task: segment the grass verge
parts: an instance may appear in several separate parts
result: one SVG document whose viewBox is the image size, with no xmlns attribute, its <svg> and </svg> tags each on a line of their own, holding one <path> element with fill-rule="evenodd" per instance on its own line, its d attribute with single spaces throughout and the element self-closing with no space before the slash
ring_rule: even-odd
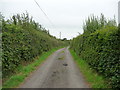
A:
<svg viewBox="0 0 120 90">
<path fill-rule="evenodd" d="M 90 84 L 91 88 L 108 88 L 109 85 L 107 84 L 105 78 L 102 76 L 101 76 L 95 72 L 95 71 L 91 69 L 85 60 L 80 59 L 80 58 L 74 51 L 70 49 L 70 53 L 71 53 L 75 61 L 80 69 L 80 70 L 84 76 L 87 82 Z"/>
<path fill-rule="evenodd" d="M 3 88 L 15 88 L 16 87 L 23 82 L 26 77 L 33 71 L 35 70 L 37 66 L 38 66 L 44 61 L 46 60 L 44 59 L 48 59 L 46 58 L 52 54 L 52 53 L 61 48 L 63 47 L 58 47 L 60 48 L 55 48 L 47 52 L 46 52 L 39 56 L 38 60 L 33 61 L 32 63 L 26 66 L 20 66 L 16 69 L 18 70 L 17 74 L 16 74 L 12 76 L 6 81 L 5 82 L 3 85 Z"/>
</svg>

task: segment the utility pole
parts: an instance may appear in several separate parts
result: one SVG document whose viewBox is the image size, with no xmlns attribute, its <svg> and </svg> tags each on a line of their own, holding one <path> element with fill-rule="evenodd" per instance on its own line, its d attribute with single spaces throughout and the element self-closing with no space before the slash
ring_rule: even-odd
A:
<svg viewBox="0 0 120 90">
<path fill-rule="evenodd" d="M 60 40 L 61 38 L 61 31 L 60 33 Z"/>
<path fill-rule="evenodd" d="M 118 3 L 118 24 L 120 24 L 120 0 Z"/>
</svg>

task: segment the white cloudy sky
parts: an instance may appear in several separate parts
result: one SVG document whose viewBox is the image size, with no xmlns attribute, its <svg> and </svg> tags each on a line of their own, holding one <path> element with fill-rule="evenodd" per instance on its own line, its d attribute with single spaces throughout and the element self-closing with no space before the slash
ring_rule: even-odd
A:
<svg viewBox="0 0 120 90">
<path fill-rule="evenodd" d="M 105 16 L 105 17 L 113 19 L 115 14 L 116 20 L 117 22 L 118 17 L 118 1 L 120 0 L 36 0 L 44 11 L 48 16 L 52 22 L 53 24 L 52 26 L 51 24 L 39 8 L 34 1 L 35 0 L 0 0 L 0 12 L 2 12 L 5 17 L 8 18 L 14 14 L 18 13 L 22 13 L 26 11 L 28 11 L 31 16 L 33 16 L 34 20 L 35 20 L 45 27 L 47 29 L 49 29 L 50 33 L 55 36 L 59 38 L 59 34 L 61 31 L 62 35 L 62 38 L 66 38 L 70 39 L 77 36 L 78 34 L 78 32 L 83 33 L 82 26 L 85 19 L 92 14 L 99 16 L 102 12 Z"/>
</svg>

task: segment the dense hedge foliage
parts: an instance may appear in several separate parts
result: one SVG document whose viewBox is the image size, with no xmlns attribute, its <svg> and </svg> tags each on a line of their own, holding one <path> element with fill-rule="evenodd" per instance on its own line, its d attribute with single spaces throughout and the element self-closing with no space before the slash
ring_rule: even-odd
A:
<svg viewBox="0 0 120 90">
<path fill-rule="evenodd" d="M 57 39 L 55 37 L 51 36 L 47 30 L 37 23 L 31 18 L 30 18 L 28 13 L 24 14 L 24 13 L 20 15 L 18 14 L 13 16 L 12 18 L 5 21 L 6 20 L 2 19 L 2 47 L 3 51 L 2 60 L 2 68 L 3 78 L 6 77 L 12 73 L 14 73 L 15 68 L 21 64 L 27 62 L 27 63 L 32 61 L 36 56 L 41 55 L 41 53 L 45 52 L 51 49 L 56 47 L 65 45 L 65 42 Z"/>
<path fill-rule="evenodd" d="M 110 84 L 112 88 L 119 88 L 120 86 L 120 26 L 118 29 L 114 20 L 109 20 L 108 22 L 102 14 L 100 19 L 93 17 L 90 20 L 90 17 L 84 26 L 84 33 L 76 38 L 74 38 L 71 44 L 71 47 L 82 59 L 87 61 L 91 68 L 95 69 L 96 71 L 104 76 L 108 79 L 109 83 Z"/>
</svg>

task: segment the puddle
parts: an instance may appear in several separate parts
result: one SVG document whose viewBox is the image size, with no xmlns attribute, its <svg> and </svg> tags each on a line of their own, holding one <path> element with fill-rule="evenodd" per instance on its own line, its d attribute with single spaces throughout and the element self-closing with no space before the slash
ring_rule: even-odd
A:
<svg viewBox="0 0 120 90">
<path fill-rule="evenodd" d="M 54 77 L 60 72 L 56 71 L 53 71 L 52 76 L 53 77 Z"/>
<path fill-rule="evenodd" d="M 63 66 L 68 66 L 68 64 L 63 64 Z"/>
<path fill-rule="evenodd" d="M 52 72 L 55 73 L 57 72 Z"/>
</svg>

